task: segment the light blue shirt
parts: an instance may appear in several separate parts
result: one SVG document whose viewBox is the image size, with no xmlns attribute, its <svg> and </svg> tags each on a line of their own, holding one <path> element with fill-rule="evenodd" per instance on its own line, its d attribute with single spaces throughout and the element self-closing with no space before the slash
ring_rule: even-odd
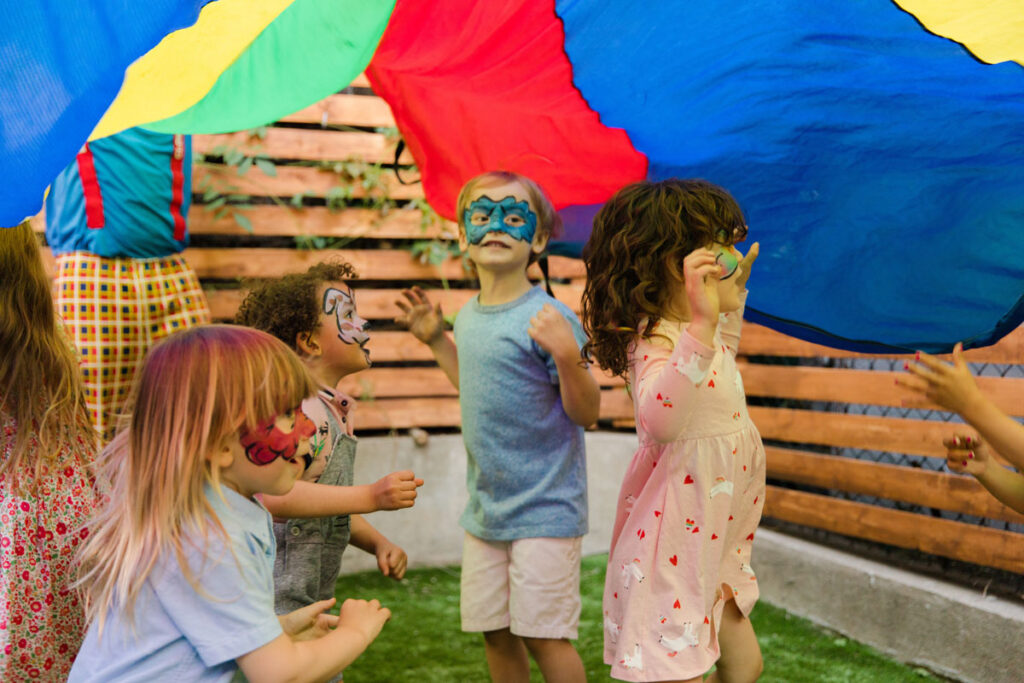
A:
<svg viewBox="0 0 1024 683">
<path fill-rule="evenodd" d="M 468 458 L 467 479 L 469 499 L 460 522 L 466 531 L 484 540 L 505 541 L 522 538 L 582 536 L 587 530 L 586 472 L 583 428 L 571 422 L 562 405 L 555 362 L 529 335 L 530 319 L 548 302 L 567 318 L 580 347 L 586 338 L 574 312 L 535 286 L 516 301 L 494 306 L 483 306 L 475 296 L 456 317 L 454 331 L 458 354 L 462 430 Z"/>
<path fill-rule="evenodd" d="M 68 681 L 125 682 L 173 681 L 177 683 L 230 680 L 237 669 L 235 659 L 276 639 L 283 631 L 274 612 L 273 571 L 275 545 L 269 513 L 259 504 L 222 486 L 226 504 L 208 484 L 206 495 L 232 542 L 229 549 L 216 531 L 211 531 L 209 550 L 186 546 L 187 562 L 206 596 L 197 592 L 182 573 L 173 552 L 162 555 L 141 590 L 134 605 L 134 633 L 124 614 L 115 608 L 108 611 L 102 637 L 98 636 L 98 623 L 91 624 Z"/>
</svg>

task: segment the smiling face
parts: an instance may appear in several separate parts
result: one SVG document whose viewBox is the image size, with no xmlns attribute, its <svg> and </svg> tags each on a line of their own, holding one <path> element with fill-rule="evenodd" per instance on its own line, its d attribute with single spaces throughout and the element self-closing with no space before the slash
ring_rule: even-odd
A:
<svg viewBox="0 0 1024 683">
<path fill-rule="evenodd" d="M 478 268 L 495 270 L 508 268 L 525 269 L 529 263 L 531 253 L 540 254 L 546 245 L 547 237 L 538 230 L 538 216 L 525 188 L 516 181 L 479 187 L 471 195 L 461 218 L 460 243 L 470 258 Z"/>
<path fill-rule="evenodd" d="M 320 325 L 317 331 L 317 341 L 322 351 L 321 362 L 339 377 L 354 373 L 369 367 L 371 363 L 367 346 L 370 337 L 366 331 L 367 321 L 359 316 L 357 311 L 354 292 L 347 284 L 340 282 L 328 282 L 320 287 L 319 294 L 321 302 Z"/>
</svg>

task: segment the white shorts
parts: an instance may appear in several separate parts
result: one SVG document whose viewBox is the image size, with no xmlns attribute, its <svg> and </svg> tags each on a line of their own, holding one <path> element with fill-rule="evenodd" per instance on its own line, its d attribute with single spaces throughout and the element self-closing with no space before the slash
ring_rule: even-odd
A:
<svg viewBox="0 0 1024 683">
<path fill-rule="evenodd" d="M 466 533 L 463 548 L 460 609 L 463 632 L 487 632 L 507 628 L 519 637 L 576 640 L 581 606 L 579 583 L 582 537 L 564 538 L 527 538 L 510 541 L 487 541 Z"/>
</svg>

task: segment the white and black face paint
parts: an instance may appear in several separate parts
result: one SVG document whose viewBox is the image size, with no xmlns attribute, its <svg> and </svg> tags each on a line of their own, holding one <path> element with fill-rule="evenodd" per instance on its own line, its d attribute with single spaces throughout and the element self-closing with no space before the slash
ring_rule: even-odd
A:
<svg viewBox="0 0 1024 683">
<path fill-rule="evenodd" d="M 369 335 L 365 331 L 368 322 L 357 314 L 353 294 L 349 291 L 345 291 L 334 288 L 329 288 L 324 292 L 323 303 L 323 312 L 329 315 L 334 313 L 338 332 L 338 338 L 347 344 L 355 344 L 363 347 L 369 339 Z"/>
</svg>

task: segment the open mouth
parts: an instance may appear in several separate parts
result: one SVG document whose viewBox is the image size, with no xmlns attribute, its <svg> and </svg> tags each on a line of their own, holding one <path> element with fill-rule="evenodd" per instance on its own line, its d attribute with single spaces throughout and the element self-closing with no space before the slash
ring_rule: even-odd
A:
<svg viewBox="0 0 1024 683">
<path fill-rule="evenodd" d="M 509 245 L 508 245 L 501 241 L 496 239 L 485 239 L 481 244 L 482 247 L 495 247 L 505 249 L 510 249 Z"/>
</svg>

